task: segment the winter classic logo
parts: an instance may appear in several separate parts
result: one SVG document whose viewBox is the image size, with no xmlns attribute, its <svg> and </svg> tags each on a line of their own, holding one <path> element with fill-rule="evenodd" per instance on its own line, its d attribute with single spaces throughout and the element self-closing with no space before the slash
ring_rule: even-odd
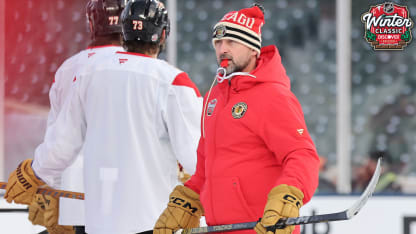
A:
<svg viewBox="0 0 416 234">
<path fill-rule="evenodd" d="M 406 6 L 402 6 L 389 2 L 388 2 L 374 6 L 371 6 L 368 12 L 362 14 L 361 19 L 365 26 L 365 38 L 375 50 L 403 50 L 404 47 L 411 42 L 412 38 L 411 29 L 413 26 L 413 22 L 409 16 L 409 12 Z"/>
</svg>

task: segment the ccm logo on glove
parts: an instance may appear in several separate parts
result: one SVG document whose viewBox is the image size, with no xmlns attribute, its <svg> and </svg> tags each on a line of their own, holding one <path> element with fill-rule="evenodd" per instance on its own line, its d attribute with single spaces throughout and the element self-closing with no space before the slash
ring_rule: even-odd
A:
<svg viewBox="0 0 416 234">
<path fill-rule="evenodd" d="M 21 169 L 22 164 L 21 162 L 16 170 L 17 177 L 20 183 L 27 189 L 31 188 L 33 186 L 24 178 L 24 174 L 23 176 Z"/>
<path fill-rule="evenodd" d="M 285 200 L 292 203 L 296 203 L 295 204 L 299 209 L 302 205 L 298 200 L 298 199 L 291 195 L 287 194 L 282 198 Z"/>
<path fill-rule="evenodd" d="M 182 199 L 177 197 L 171 197 L 170 200 L 171 203 L 178 205 L 184 207 L 182 208 L 190 209 L 192 213 L 194 213 L 198 211 L 199 210 L 195 207 L 192 207 L 190 203 L 185 201 L 185 200 Z"/>
</svg>

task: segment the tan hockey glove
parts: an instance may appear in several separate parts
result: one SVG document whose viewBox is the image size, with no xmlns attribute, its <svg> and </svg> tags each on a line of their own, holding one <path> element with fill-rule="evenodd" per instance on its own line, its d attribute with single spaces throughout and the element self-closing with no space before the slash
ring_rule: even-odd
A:
<svg viewBox="0 0 416 234">
<path fill-rule="evenodd" d="M 59 199 L 49 195 L 36 194 L 32 202 L 29 206 L 29 219 L 33 224 L 45 226 L 50 234 L 74 234 L 75 232 L 72 226 L 66 226 L 58 225 L 59 209 Z"/>
<path fill-rule="evenodd" d="M 170 199 L 167 207 L 160 216 L 155 225 L 153 232 L 155 234 L 171 234 L 179 229 L 199 227 L 200 219 L 204 212 L 202 205 L 199 199 L 199 195 L 191 189 L 181 185 L 175 187 L 173 191 L 170 195 Z"/>
<path fill-rule="evenodd" d="M 20 163 L 15 171 L 10 174 L 6 188 L 6 193 L 4 197 L 10 204 L 13 200 L 16 203 L 25 204 L 29 205 L 32 201 L 33 197 L 35 194 L 39 186 L 46 184 L 36 177 L 31 167 L 32 159 L 27 159 Z"/>
<path fill-rule="evenodd" d="M 75 230 L 73 226 L 69 226 L 55 225 L 56 226 L 47 227 L 47 230 L 49 234 L 75 234 Z"/>
<path fill-rule="evenodd" d="M 42 195 L 38 194 L 36 194 L 33 198 L 33 199 L 30 205 L 29 206 L 29 219 L 32 223 L 34 225 L 39 225 L 44 226 L 44 217 L 45 205 L 42 198 Z"/>
<path fill-rule="evenodd" d="M 273 231 L 265 229 L 274 225 L 282 218 L 295 217 L 299 217 L 299 208 L 303 205 L 302 200 L 304 196 L 303 192 L 296 187 L 283 184 L 273 188 L 268 195 L 268 200 L 266 204 L 263 216 L 260 222 L 255 226 L 254 230 L 259 234 L 291 234 L 296 226 L 288 226 L 283 229 L 277 229 Z"/>
<path fill-rule="evenodd" d="M 181 183 L 185 184 L 191 177 L 191 175 L 187 173 L 182 171 L 179 176 L 179 179 Z"/>
</svg>

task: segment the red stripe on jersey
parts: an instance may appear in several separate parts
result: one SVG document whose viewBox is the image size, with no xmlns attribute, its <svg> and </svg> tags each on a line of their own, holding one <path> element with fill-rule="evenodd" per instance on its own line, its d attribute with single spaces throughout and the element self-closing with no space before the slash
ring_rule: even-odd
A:
<svg viewBox="0 0 416 234">
<path fill-rule="evenodd" d="M 194 83 L 191 80 L 188 76 L 187 73 L 183 72 L 177 75 L 172 83 L 172 85 L 183 86 L 189 87 L 194 89 L 195 93 L 196 93 L 197 97 L 201 97 L 201 95 L 198 89 Z"/>
<path fill-rule="evenodd" d="M 88 46 L 87 49 L 94 49 L 98 48 L 111 47 L 120 47 L 117 45 L 104 45 L 100 46 Z"/>
<path fill-rule="evenodd" d="M 151 58 L 151 56 L 145 54 L 130 52 L 117 51 L 116 53 L 119 54 L 126 54 L 138 56 L 148 57 Z"/>
</svg>

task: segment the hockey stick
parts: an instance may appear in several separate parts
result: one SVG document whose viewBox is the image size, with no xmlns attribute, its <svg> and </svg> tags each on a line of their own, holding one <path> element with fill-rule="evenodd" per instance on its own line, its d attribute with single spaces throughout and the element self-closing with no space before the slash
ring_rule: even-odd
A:
<svg viewBox="0 0 416 234">
<path fill-rule="evenodd" d="M 283 218 L 278 221 L 275 225 L 267 228 L 268 231 L 272 231 L 274 233 L 274 229 L 282 229 L 289 225 L 295 225 L 317 223 L 324 222 L 337 221 L 348 220 L 355 216 L 366 203 L 371 196 L 374 191 L 378 181 L 381 171 L 381 158 L 379 158 L 377 164 L 375 171 L 367 187 L 358 200 L 348 209 L 344 211 L 335 213 L 326 214 L 310 216 L 304 216 L 293 218 Z M 195 228 L 187 229 L 183 229 L 181 234 L 199 234 L 216 232 L 233 231 L 239 230 L 252 229 L 256 226 L 257 222 L 245 222 L 247 223 L 242 223 L 223 225 L 211 226 Z"/>
<path fill-rule="evenodd" d="M 45 188 L 38 188 L 37 192 L 35 193 L 40 194 L 49 195 L 55 197 L 55 198 L 62 197 L 75 199 L 84 200 L 84 193 L 75 192 L 62 190 L 56 190 L 49 187 Z M 7 185 L 7 183 L 5 182 L 0 182 L 0 189 L 5 189 Z"/>
</svg>

